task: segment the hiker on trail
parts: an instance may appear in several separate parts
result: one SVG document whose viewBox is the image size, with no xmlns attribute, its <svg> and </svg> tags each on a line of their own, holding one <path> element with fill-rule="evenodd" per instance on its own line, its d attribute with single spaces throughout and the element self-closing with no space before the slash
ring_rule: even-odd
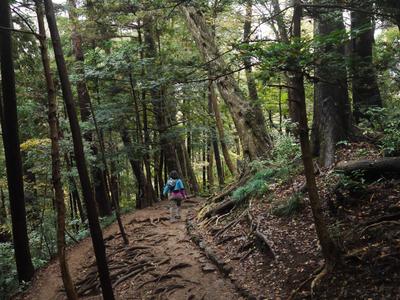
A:
<svg viewBox="0 0 400 300">
<path fill-rule="evenodd" d="M 180 219 L 180 209 L 182 200 L 186 199 L 186 192 L 182 180 L 180 179 L 177 171 L 174 170 L 170 172 L 169 178 L 166 183 L 164 187 L 163 192 L 164 196 L 168 196 L 168 198 L 171 202 L 170 211 L 170 217 L 173 221 L 175 218 Z"/>
</svg>

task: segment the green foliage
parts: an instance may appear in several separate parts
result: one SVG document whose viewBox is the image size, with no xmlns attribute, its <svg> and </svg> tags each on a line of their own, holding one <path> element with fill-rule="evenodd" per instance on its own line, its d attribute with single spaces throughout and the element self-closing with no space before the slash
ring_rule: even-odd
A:
<svg viewBox="0 0 400 300">
<path fill-rule="evenodd" d="M 341 173 L 334 174 L 339 177 L 335 180 L 337 180 L 337 187 L 342 190 L 349 191 L 353 194 L 360 194 L 364 193 L 367 187 L 367 185 L 363 171 L 353 171 L 351 175 L 348 175 Z"/>
<path fill-rule="evenodd" d="M 258 172 L 244 185 L 235 190 L 232 194 L 232 199 L 237 202 L 240 202 L 254 196 L 254 197 L 259 196 L 257 197 L 264 195 L 268 190 L 268 180 L 272 179 L 276 171 L 273 169 L 265 169 L 265 170 Z"/>
<path fill-rule="evenodd" d="M 361 125 L 366 133 L 371 133 L 380 132 L 382 135 L 380 139 L 380 146 L 385 156 L 395 156 L 400 154 L 400 109 L 376 108 L 371 108 L 366 112 L 367 118 Z"/>
<path fill-rule="evenodd" d="M 298 143 L 292 135 L 288 134 L 276 134 L 274 137 L 274 145 L 272 155 L 274 163 L 280 166 L 288 165 L 288 162 L 292 162 L 297 159 L 301 157 L 301 153 L 300 148 Z"/>
<path fill-rule="evenodd" d="M 250 169 L 254 174 L 244 185 L 236 189 L 232 194 L 232 199 L 237 202 L 240 202 L 248 199 L 251 197 L 260 197 L 269 191 L 268 185 L 274 182 L 285 182 L 293 175 L 297 167 L 294 161 L 300 157 L 300 149 L 298 144 L 295 140 L 293 136 L 284 134 L 276 134 L 274 137 L 275 145 L 270 160 L 266 161 L 254 161 L 249 164 Z"/>
<path fill-rule="evenodd" d="M 272 213 L 277 216 L 282 217 L 287 217 L 292 216 L 303 209 L 304 208 L 304 204 L 302 200 L 303 200 L 304 196 L 302 193 L 297 192 L 295 193 L 294 193 L 287 199 L 282 203 L 272 208 Z"/>
<path fill-rule="evenodd" d="M 14 260 L 14 252 L 13 247 L 11 243 L 0 243 L 0 300 L 7 299 L 9 295 L 17 290 L 18 286 L 18 281 L 15 263 Z"/>
</svg>

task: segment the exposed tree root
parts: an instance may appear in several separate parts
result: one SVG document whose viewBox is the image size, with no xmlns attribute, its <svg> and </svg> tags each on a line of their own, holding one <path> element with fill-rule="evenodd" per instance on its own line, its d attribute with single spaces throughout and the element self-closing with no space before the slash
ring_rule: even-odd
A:
<svg viewBox="0 0 400 300">
<path fill-rule="evenodd" d="M 294 300 L 297 295 L 308 283 L 312 282 L 315 277 L 323 270 L 325 266 L 321 266 L 315 270 L 311 276 L 310 276 L 299 285 L 291 294 L 288 299 L 289 300 Z"/>
<path fill-rule="evenodd" d="M 318 273 L 312 281 L 311 284 L 311 295 L 314 295 L 314 292 L 325 276 L 326 277 L 333 269 L 333 267 L 326 264 L 325 265 L 320 273 Z"/>
<path fill-rule="evenodd" d="M 219 215 L 223 214 L 232 209 L 233 209 L 236 204 L 236 202 L 235 201 L 231 199 L 228 199 L 226 200 L 214 208 L 207 211 L 204 215 L 203 219 L 207 219 L 217 215 Z"/>
<path fill-rule="evenodd" d="M 252 295 L 250 291 L 243 287 L 239 285 L 237 281 L 231 279 L 230 275 L 232 271 L 232 267 L 228 265 L 221 259 L 217 255 L 211 248 L 207 246 L 205 242 L 200 235 L 195 232 L 195 227 L 193 223 L 188 219 L 186 223 L 186 227 L 189 235 L 191 239 L 204 253 L 217 267 L 222 274 L 226 277 L 230 279 L 233 284 L 240 295 L 241 295 L 246 299 L 258 299 Z M 205 299 L 203 298 L 207 295 L 205 293 L 201 299 Z"/>
<path fill-rule="evenodd" d="M 243 217 L 247 214 L 247 210 L 245 210 L 239 217 L 229 223 L 223 228 L 218 231 L 215 235 L 215 237 L 217 237 L 221 235 L 230 228 L 233 227 L 240 222 Z"/>
<path fill-rule="evenodd" d="M 380 222 L 371 224 L 361 229 L 359 233 L 360 237 L 365 231 L 367 231 L 372 228 L 381 226 L 386 225 L 400 225 L 400 222 L 398 221 L 382 221 Z"/>
<path fill-rule="evenodd" d="M 255 244 L 261 251 L 265 253 L 273 259 L 275 259 L 275 254 L 271 246 L 272 243 L 269 241 L 265 234 L 260 231 L 259 228 L 259 223 L 258 221 L 255 225 L 254 219 L 251 214 L 249 210 L 247 212 L 247 218 L 246 218 L 249 224 L 250 228 L 250 235 L 253 235 L 255 239 Z"/>
</svg>

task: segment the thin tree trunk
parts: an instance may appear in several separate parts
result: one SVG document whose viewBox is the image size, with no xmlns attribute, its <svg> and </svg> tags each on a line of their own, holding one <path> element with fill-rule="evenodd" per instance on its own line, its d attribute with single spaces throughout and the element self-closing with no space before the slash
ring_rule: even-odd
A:
<svg viewBox="0 0 400 300">
<path fill-rule="evenodd" d="M 65 210 L 66 212 L 63 186 L 61 180 L 61 165 L 59 139 L 59 132 L 57 116 L 57 106 L 56 91 L 53 80 L 53 76 L 51 72 L 49 55 L 47 46 L 46 33 L 44 22 L 44 17 L 43 8 L 40 3 L 36 3 L 36 9 L 39 33 L 42 37 L 40 40 L 40 46 L 41 56 L 47 89 L 48 107 L 48 120 L 50 132 L 52 165 L 52 179 L 54 191 L 57 214 L 57 249 L 63 283 L 68 299 L 78 299 L 78 297 L 70 274 L 65 251 Z M 73 212 L 73 207 L 71 207 L 71 211 Z"/>
<path fill-rule="evenodd" d="M 180 8 L 186 20 L 187 25 L 203 57 L 204 61 L 208 63 L 209 69 L 221 95 L 228 107 L 231 114 L 243 148 L 245 156 L 251 160 L 257 159 L 266 155 L 271 148 L 271 139 L 266 130 L 264 117 L 259 111 L 252 106 L 249 101 L 246 101 L 237 83 L 232 74 L 228 74 L 230 69 L 225 62 L 219 52 L 211 32 L 202 14 L 193 7 L 183 3 Z"/>
<path fill-rule="evenodd" d="M 169 139 L 167 134 L 168 122 L 164 105 L 164 100 L 162 96 L 160 86 L 155 86 L 150 89 L 150 94 L 153 107 L 153 111 L 158 132 L 159 132 L 160 146 L 164 153 L 165 161 L 168 171 L 176 170 L 181 174 L 182 172 L 180 164 L 176 159 L 176 151 L 174 147 L 174 143 Z M 143 21 L 144 39 L 144 43 L 146 47 L 145 57 L 153 59 L 157 57 L 157 47 L 154 38 L 153 17 L 149 15 L 146 15 Z M 157 71 L 158 67 L 154 64 L 151 68 L 147 68 L 146 73 L 152 80 L 156 80 L 158 76 Z"/>
<path fill-rule="evenodd" d="M 223 152 L 224 159 L 231 174 L 235 176 L 237 175 L 237 171 L 231 159 L 231 157 L 229 153 L 228 147 L 225 140 L 225 132 L 219 107 L 217 99 L 216 92 L 214 84 L 210 85 L 211 90 L 211 94 L 212 108 L 214 113 L 216 124 L 216 126 L 218 133 L 221 146 L 222 154 Z"/>
<path fill-rule="evenodd" d="M 208 186 L 208 190 L 210 190 L 213 188 L 214 184 L 214 176 L 213 169 L 214 161 L 213 152 L 212 143 L 211 139 L 209 135 L 205 135 L 207 136 L 207 156 L 206 154 L 207 160 L 207 176 Z"/>
<path fill-rule="evenodd" d="M 30 281 L 34 273 L 34 269 L 31 258 L 27 228 L 22 165 L 19 140 L 15 78 L 11 34 L 11 30 L 0 29 L 0 52 L 2 87 L 3 104 L 2 133 L 6 164 L 6 168 L 12 224 L 12 228 L 15 260 L 17 268 L 18 278 L 21 281 Z M 2 0 L 0 3 L 0 25 L 4 28 L 12 28 L 9 0 Z"/>
<path fill-rule="evenodd" d="M 285 22 L 284 15 L 281 10 L 279 0 L 271 0 L 273 11 L 274 16 L 275 14 L 275 19 L 278 29 L 278 38 L 284 43 L 290 43 L 289 38 L 288 26 Z M 285 79 L 289 88 L 287 89 L 288 97 L 288 107 L 289 117 L 292 122 L 298 124 L 299 120 L 299 116 L 297 114 L 297 110 L 295 101 L 293 93 L 295 93 L 291 87 L 292 86 L 291 79 L 288 73 L 286 71 L 285 75 Z"/>
<path fill-rule="evenodd" d="M 302 156 L 305 172 L 307 188 L 314 220 L 316 232 L 320 242 L 322 253 L 325 259 L 327 269 L 332 268 L 338 261 L 340 255 L 338 250 L 330 235 L 325 221 L 318 193 L 315 177 L 311 149 L 309 139 L 306 106 L 305 99 L 304 80 L 302 71 L 300 66 L 292 66 L 293 70 L 291 75 L 293 86 L 293 93 L 299 116 L 299 133 Z M 302 11 L 301 0 L 294 0 L 293 30 L 294 38 L 301 38 L 301 27 Z"/>
<path fill-rule="evenodd" d="M 76 201 L 80 216 L 82 224 L 84 224 L 86 219 L 86 217 L 79 194 L 78 187 L 74 178 L 71 174 L 72 168 L 72 164 L 67 153 L 64 154 L 64 155 L 67 171 L 69 173 L 68 177 L 69 187 L 74 199 L 74 201 Z"/>
<path fill-rule="evenodd" d="M 210 137 L 214 152 L 218 178 L 219 185 L 221 188 L 224 184 L 224 178 L 221 160 L 220 155 L 217 138 L 215 124 L 214 124 L 212 116 L 214 115 L 213 106 L 213 102 L 212 98 L 215 98 L 215 95 L 213 95 L 214 91 L 212 87 L 212 83 L 210 80 L 208 87 L 208 111 L 211 118 L 211 122 L 212 122 L 209 127 L 210 129 Z"/>
<path fill-rule="evenodd" d="M 72 39 L 73 51 L 76 62 L 76 71 L 79 77 L 77 84 L 77 92 L 82 122 L 88 122 L 91 114 L 91 101 L 89 92 L 86 83 L 84 65 L 84 55 L 82 47 L 82 38 L 78 30 L 78 17 L 76 13 L 76 0 L 68 0 L 68 9 L 69 17 L 72 27 L 71 41 Z M 92 172 L 95 194 L 95 198 L 98 204 L 99 212 L 101 216 L 110 215 L 112 214 L 112 209 L 110 203 L 109 195 L 104 177 L 103 171 L 95 164 L 92 168 Z M 91 145 L 91 149 L 94 156 L 98 157 L 98 150 L 96 145 L 92 141 L 92 133 L 88 132 L 84 137 Z M 100 141 L 100 136 L 97 137 Z"/>
<path fill-rule="evenodd" d="M 133 151 L 133 147 L 131 139 L 127 130 L 123 129 L 121 132 L 121 138 L 125 147 L 127 155 L 138 184 L 139 188 L 138 192 L 139 196 L 136 203 L 138 209 L 142 209 L 148 207 L 152 205 L 155 198 L 155 193 L 152 185 L 148 183 L 139 160 L 137 160 L 132 152 Z"/>
<path fill-rule="evenodd" d="M 75 157 L 81 184 L 83 196 L 86 206 L 90 231 L 98 269 L 103 297 L 108 300 L 114 298 L 107 261 L 104 242 L 102 233 L 98 218 L 95 200 L 93 196 L 89 174 L 87 168 L 83 145 L 82 136 L 77 116 L 71 87 L 65 62 L 55 16 L 53 4 L 51 0 L 44 0 L 46 14 L 48 25 L 51 35 L 54 52 L 59 75 L 63 94 L 71 129 Z"/>
<path fill-rule="evenodd" d="M 246 56 L 242 59 L 245 67 L 246 79 L 250 98 L 253 104 L 258 107 L 256 108 L 262 113 L 260 106 L 258 102 L 258 95 L 256 83 L 253 75 L 252 70 L 251 57 Z M 249 43 L 251 36 L 252 16 L 253 0 L 246 0 L 245 5 L 246 12 L 243 31 L 243 39 L 246 44 L 250 44 Z"/>
<path fill-rule="evenodd" d="M 203 190 L 204 192 L 207 188 L 207 152 L 207 143 L 205 143 L 201 150 L 202 154 L 203 167 L 202 168 L 202 182 Z"/>
</svg>

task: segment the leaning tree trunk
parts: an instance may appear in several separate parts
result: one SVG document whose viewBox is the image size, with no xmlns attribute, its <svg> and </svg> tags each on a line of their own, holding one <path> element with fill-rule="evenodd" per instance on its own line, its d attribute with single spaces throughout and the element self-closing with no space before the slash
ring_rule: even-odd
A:
<svg viewBox="0 0 400 300">
<path fill-rule="evenodd" d="M 324 217 L 320 201 L 315 178 L 311 149 L 309 140 L 307 116 L 305 98 L 304 80 L 301 66 L 292 66 L 291 76 L 293 85 L 292 87 L 295 101 L 297 105 L 299 120 L 299 124 L 298 128 L 300 140 L 302 156 L 305 171 L 306 181 L 316 232 L 320 242 L 322 251 L 326 264 L 328 270 L 334 266 L 338 261 L 339 255 L 339 251 L 332 239 L 329 233 Z M 294 6 L 293 27 L 294 38 L 301 38 L 301 27 L 302 11 L 301 0 L 294 0 L 295 8 Z"/>
<path fill-rule="evenodd" d="M 31 280 L 34 273 L 34 269 L 31 258 L 27 229 L 23 179 L 18 127 L 17 106 L 14 67 L 12 49 L 11 31 L 6 28 L 11 28 L 11 18 L 9 0 L 2 0 L 0 3 L 0 34 L 0 54 L 3 103 L 2 131 L 3 142 L 5 155 L 10 207 L 12 223 L 12 229 L 15 258 L 19 280 L 27 282 Z"/>
<path fill-rule="evenodd" d="M 378 107 L 382 107 L 382 101 L 376 75 L 376 71 L 373 62 L 374 27 L 371 14 L 354 10 L 351 13 L 351 26 L 354 36 L 352 40 L 352 91 L 354 115 L 356 122 L 365 117 L 365 113 L 369 108 Z M 372 4 L 368 1 L 355 1 L 354 6 L 363 10 L 372 10 Z M 359 31 L 361 33 L 354 33 Z"/>
<path fill-rule="evenodd" d="M 87 169 L 86 160 L 84 152 L 82 136 L 76 111 L 71 85 L 69 79 L 56 21 L 53 4 L 51 0 L 44 0 L 47 21 L 50 32 L 58 71 L 65 104 L 69 120 L 73 143 L 75 158 L 80 179 L 83 197 L 86 205 L 88 221 L 99 274 L 102 292 L 104 299 L 114 299 L 114 297 L 107 261 L 103 236 L 98 218 L 98 215 L 95 200 L 93 196 L 89 174 Z"/>
<path fill-rule="evenodd" d="M 79 78 L 77 82 L 77 93 L 82 122 L 88 122 L 91 114 L 91 101 L 89 91 L 88 91 L 85 77 L 84 62 L 84 55 L 82 47 L 82 38 L 78 29 L 78 17 L 76 13 L 76 0 L 68 0 L 68 9 L 69 17 L 72 26 L 71 30 L 72 32 L 71 37 L 76 64 L 76 71 Z M 98 166 L 96 161 L 92 168 L 92 174 L 95 193 L 95 198 L 98 204 L 99 212 L 101 216 L 110 215 L 112 214 L 112 210 L 103 171 Z M 91 149 L 94 156 L 98 156 L 98 151 L 97 146 L 93 143 L 91 145 Z M 90 144 L 92 141 L 92 133 L 89 132 L 83 136 Z M 97 137 L 100 141 L 100 136 Z"/>
<path fill-rule="evenodd" d="M 180 8 L 186 20 L 187 25 L 204 59 L 208 64 L 210 73 L 218 88 L 220 94 L 227 105 L 231 114 L 242 145 L 246 157 L 252 160 L 265 156 L 271 148 L 271 140 L 269 135 L 266 131 L 265 122 L 263 115 L 258 113 L 245 98 L 233 76 L 232 72 L 223 59 L 218 50 L 212 34 L 202 14 L 193 7 L 182 4 Z"/>
<path fill-rule="evenodd" d="M 40 39 L 40 46 L 41 56 L 47 89 L 48 109 L 48 120 L 50 132 L 52 165 L 52 179 L 55 196 L 55 200 L 57 213 L 57 245 L 58 257 L 64 286 L 68 299 L 78 299 L 76 291 L 70 274 L 65 251 L 65 211 L 64 192 L 61 180 L 61 165 L 59 139 L 59 132 L 57 116 L 57 106 L 56 91 L 53 80 L 53 76 L 51 72 L 50 61 L 48 53 L 46 34 L 43 9 L 41 3 L 36 3 L 36 8 Z"/>
<path fill-rule="evenodd" d="M 347 72 L 345 64 L 345 52 L 344 45 L 338 45 L 328 44 L 317 50 L 322 52 L 320 61 L 315 70 L 315 76 L 319 79 L 314 88 L 314 115 L 312 132 L 313 150 L 314 155 L 319 156 L 321 164 L 326 167 L 331 166 L 335 161 L 335 154 L 336 146 L 338 142 L 349 138 L 351 132 L 352 124 L 351 108 L 348 96 L 347 85 Z M 319 13 L 315 20 L 315 34 L 322 37 L 326 36 L 337 30 L 344 30 L 342 10 L 331 10 Z M 327 4 L 327 0 L 317 0 L 316 4 Z M 330 62 L 334 56 L 334 63 Z M 323 57 L 330 57 L 325 59 Z"/>
</svg>

